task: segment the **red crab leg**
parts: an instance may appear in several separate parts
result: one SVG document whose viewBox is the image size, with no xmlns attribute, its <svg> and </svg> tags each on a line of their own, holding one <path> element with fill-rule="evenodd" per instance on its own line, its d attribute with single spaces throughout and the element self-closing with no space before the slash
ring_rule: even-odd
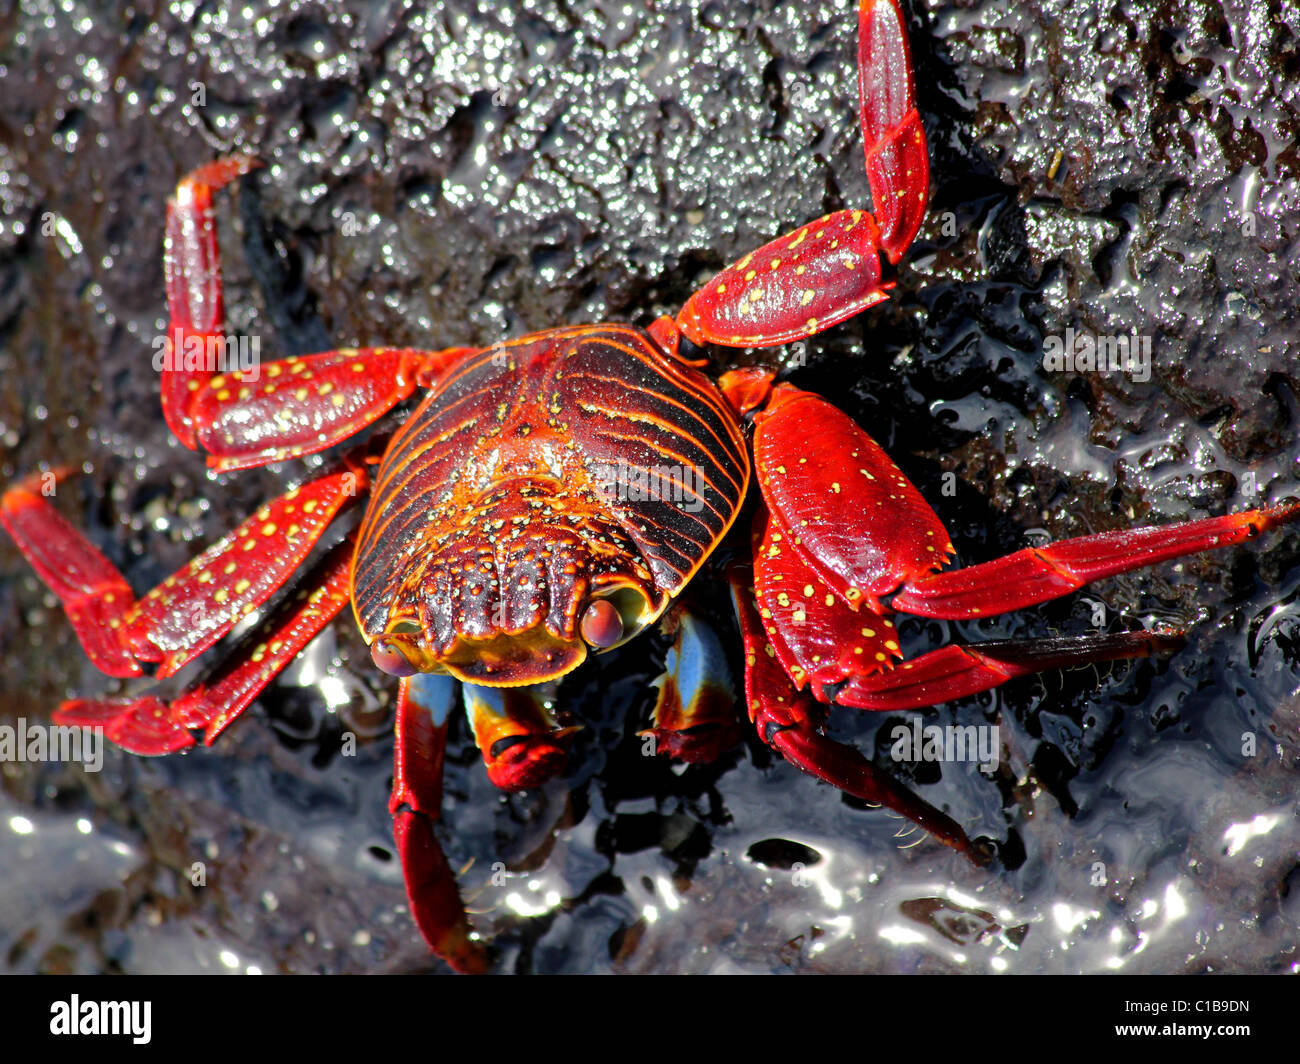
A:
<svg viewBox="0 0 1300 1064">
<path fill-rule="evenodd" d="M 160 662 L 159 677 L 170 676 L 226 634 L 236 623 L 271 596 L 303 560 L 337 512 L 366 490 L 365 469 L 359 465 L 296 487 L 260 508 L 248 520 L 137 601 L 118 571 L 32 487 L 30 479 L 9 489 L 0 501 L 0 520 L 19 548 L 62 603 L 88 656 L 102 671 L 115 676 L 140 676 L 139 662 Z"/>
<path fill-rule="evenodd" d="M 339 443 L 363 429 L 474 348 L 455 348 L 436 352 L 381 348 L 347 349 L 274 361 L 263 367 L 255 360 L 233 357 L 225 335 L 220 257 L 211 193 L 261 164 L 247 156 L 231 156 L 203 166 L 183 178 L 167 208 L 167 234 L 164 260 L 170 321 L 161 374 L 162 406 L 169 427 L 188 448 L 208 451 L 210 467 L 224 472 L 311 454 Z"/>
<path fill-rule="evenodd" d="M 453 348 L 442 351 L 372 348 L 339 350 L 274 361 L 254 373 L 249 384 L 238 374 L 215 375 L 192 394 L 188 407 L 199 446 L 208 452 L 208 466 L 223 473 L 311 454 L 341 443 L 378 419 L 413 393 L 418 384 L 434 379 L 474 348 Z"/>
<path fill-rule="evenodd" d="M 164 267 L 170 320 L 161 373 L 161 399 L 164 416 L 173 433 L 190 449 L 197 448 L 193 419 L 188 409 L 193 394 L 214 372 L 206 357 L 208 350 L 225 352 L 224 315 L 217 231 L 212 205 L 212 192 L 262 164 L 247 155 L 233 155 L 199 167 L 182 179 L 167 204 Z M 185 352 L 192 352 L 187 369 Z"/>
<path fill-rule="evenodd" d="M 821 332 L 886 298 L 891 283 L 882 279 L 880 252 L 897 264 L 910 245 L 923 218 L 929 183 L 927 149 L 916 103 L 905 21 L 897 0 L 862 0 L 859 9 L 859 102 L 868 177 L 876 207 L 876 217 L 864 210 L 843 210 L 815 220 L 747 254 L 690 296 L 675 320 L 681 330 L 692 342 L 737 346 L 771 346 Z"/>
<path fill-rule="evenodd" d="M 913 240 L 924 217 L 929 184 L 928 152 L 923 127 L 915 105 L 914 74 L 904 16 L 896 0 L 860 0 L 858 54 L 860 111 L 868 176 L 881 234 L 881 246 L 892 263 L 898 264 Z"/>
<path fill-rule="evenodd" d="M 709 762 L 738 743 L 741 736 L 725 653 L 713 629 L 682 608 L 674 616 L 673 642 L 665 659 L 665 670 L 653 683 L 658 691 L 650 728 L 638 733 L 642 737 L 655 739 L 654 752 L 691 763 Z"/>
<path fill-rule="evenodd" d="M 82 646 L 95 665 L 110 676 L 127 677 L 140 675 L 142 670 L 119 636 L 122 612 L 134 602 L 134 596 L 124 577 L 98 550 L 52 507 L 40 490 L 41 474 L 34 474 L 10 487 L 0 499 L 0 522 L 44 583 L 59 599 Z"/>
<path fill-rule="evenodd" d="M 806 687 L 817 699 L 867 709 L 899 709 L 924 707 L 995 687 L 1015 676 L 1098 661 L 1140 656 L 1173 648 L 1181 641 L 1176 636 L 1143 632 L 1101 636 L 983 643 L 965 647 L 949 646 L 896 666 L 902 653 L 895 627 L 889 619 L 864 605 L 855 611 L 825 586 L 794 550 L 780 548 L 787 538 L 761 509 L 755 517 L 755 594 L 762 625 L 776 660 L 798 689 Z"/>
<path fill-rule="evenodd" d="M 818 732 L 826 711 L 806 693 L 796 690 L 776 659 L 764 633 L 754 602 L 752 576 L 748 566 L 736 562 L 727 570 L 734 605 L 740 625 L 745 656 L 745 697 L 749 715 L 761 738 L 799 768 L 864 801 L 881 804 L 903 815 L 943 842 L 981 864 L 988 856 L 975 848 L 956 822 L 920 799 L 861 755 L 856 749 L 823 736 Z"/>
<path fill-rule="evenodd" d="M 64 726 L 103 727 L 108 738 L 125 749 L 141 755 L 161 755 L 194 745 L 193 729 L 204 729 L 204 744 L 211 745 L 219 734 L 238 717 L 267 685 L 346 605 L 350 596 L 349 569 L 353 544 L 345 539 L 318 562 L 297 591 L 282 602 L 262 621 L 202 680 L 169 704 L 152 695 L 131 699 L 76 699 L 61 704 L 53 719 Z"/>
<path fill-rule="evenodd" d="M 394 837 L 401 860 L 409 903 L 416 923 L 430 948 L 457 971 L 479 975 L 490 968 L 490 955 L 471 928 L 452 870 L 433 829 L 440 816 L 443 770 L 450 711 L 456 697 L 455 682 L 450 677 L 420 674 L 401 681 L 396 715 L 393 789 L 389 807 L 394 820 Z"/>
<path fill-rule="evenodd" d="M 950 645 L 874 675 L 853 675 L 835 697 L 837 703 L 866 710 L 880 711 L 921 708 L 992 689 L 1014 677 L 1097 662 L 1136 658 L 1176 649 L 1183 643 L 1180 633 L 1130 632 L 1106 635 L 984 642 L 965 646 Z"/>
<path fill-rule="evenodd" d="M 955 619 L 1002 613 L 1058 597 L 1092 581 L 1185 555 L 1236 544 L 1300 516 L 1300 503 L 1292 503 L 1184 523 L 1108 532 L 1065 540 L 1039 548 L 1028 548 L 989 562 L 940 574 L 912 577 L 890 603 L 893 609 L 917 615 Z"/>
</svg>

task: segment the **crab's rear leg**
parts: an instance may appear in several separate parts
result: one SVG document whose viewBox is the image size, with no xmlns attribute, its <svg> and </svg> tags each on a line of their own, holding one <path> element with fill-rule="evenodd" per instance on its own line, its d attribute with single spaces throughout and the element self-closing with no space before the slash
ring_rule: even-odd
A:
<svg viewBox="0 0 1300 1064">
<path fill-rule="evenodd" d="M 162 407 L 169 427 L 188 448 L 206 450 L 209 466 L 225 472 L 314 453 L 346 440 L 476 349 L 455 348 L 438 351 L 380 348 L 345 349 L 274 361 L 263 366 L 232 357 L 225 335 L 220 254 L 212 203 L 213 192 L 261 164 L 248 156 L 236 155 L 202 166 L 182 179 L 167 207 L 167 231 L 164 260 L 170 321 L 161 373 Z"/>
<path fill-rule="evenodd" d="M 937 574 L 912 576 L 890 602 L 894 609 L 916 615 L 950 619 L 971 618 L 1006 612 L 1059 597 L 1092 581 L 1194 553 L 1236 544 L 1300 517 L 1300 503 L 1290 502 L 1271 507 L 1183 523 L 1114 531 L 1073 538 L 1035 548 L 1027 548 L 985 563 Z"/>
<path fill-rule="evenodd" d="M 779 549 L 792 551 L 853 609 L 865 604 L 878 609 L 881 597 L 893 594 L 890 609 L 953 620 L 1001 613 L 1060 597 L 1090 582 L 1188 554 L 1236 544 L 1300 516 L 1300 503 L 1294 502 L 1204 520 L 1089 535 L 1021 551 L 966 569 L 935 573 L 951 556 L 953 547 L 938 516 L 883 449 L 848 416 L 818 396 L 784 383 L 776 385 L 765 409 L 755 418 L 754 465 L 761 492 L 779 527 Z M 818 454 L 805 453 L 809 427 L 817 426 Z"/>
<path fill-rule="evenodd" d="M 963 646 L 949 645 L 873 675 L 852 675 L 834 698 L 837 703 L 861 709 L 879 711 L 923 708 L 990 690 L 1014 678 L 1050 670 L 1111 661 L 1140 658 L 1178 649 L 1183 641 L 1181 633 L 1141 631 L 1071 637 L 1055 637 L 1031 640 L 990 641 Z"/>
<path fill-rule="evenodd" d="M 444 758 L 451 710 L 456 701 L 456 682 L 449 676 L 420 674 L 401 680 L 396 717 L 393 789 L 389 807 L 394 819 L 394 834 L 413 917 L 429 947 L 458 971 L 475 974 L 484 972 L 490 967 L 490 954 L 471 928 L 452 870 L 433 829 L 440 816 Z"/>
<path fill-rule="evenodd" d="M 797 690 L 779 664 L 767 639 L 755 604 L 752 572 L 748 564 L 734 563 L 727 569 L 733 602 L 741 630 L 745 659 L 745 696 L 748 715 L 762 739 L 797 767 L 864 801 L 883 805 L 906 817 L 944 843 L 982 864 L 989 855 L 974 845 L 955 821 L 916 796 L 850 746 L 828 738 L 820 731 L 827 710 L 805 692 Z"/>
<path fill-rule="evenodd" d="M 161 401 L 165 419 L 175 435 L 191 450 L 197 447 L 191 404 L 194 394 L 215 374 L 207 353 L 225 352 L 224 311 L 216 222 L 212 202 L 213 192 L 261 165 L 254 157 L 234 154 L 200 167 L 182 178 L 167 205 L 164 266 L 170 320 L 161 372 Z"/>
<path fill-rule="evenodd" d="M 233 649 L 200 680 L 169 704 L 153 694 L 132 698 L 75 699 L 62 704 L 53 716 L 59 724 L 103 728 L 108 738 L 125 749 L 143 755 L 162 755 L 194 745 L 193 731 L 200 728 L 208 746 L 345 606 L 350 598 L 350 560 L 354 544 L 347 539 L 325 554 L 301 581 L 297 588 L 241 639 Z"/>
<path fill-rule="evenodd" d="M 841 210 L 809 223 L 742 257 L 691 296 L 675 319 L 661 319 L 658 328 L 669 333 L 678 329 L 696 344 L 712 343 L 727 346 L 773 346 L 826 330 L 887 297 L 888 282 L 883 279 L 881 253 L 896 264 L 912 242 L 924 216 L 929 180 L 927 145 L 915 102 L 914 79 L 905 22 L 898 0 L 861 0 L 859 11 L 859 103 L 868 177 L 876 210 Z"/>
<path fill-rule="evenodd" d="M 756 477 L 771 518 L 760 510 L 754 546 L 757 597 L 772 650 L 798 688 L 807 685 L 818 699 L 871 708 L 894 709 L 925 705 L 995 687 L 1010 677 L 1071 664 L 1144 655 L 1171 646 L 1169 636 L 1140 634 L 947 648 L 893 669 L 901 651 L 889 611 L 957 619 L 996 614 L 1068 594 L 1088 582 L 1183 555 L 1235 543 L 1300 516 L 1298 502 L 1201 521 L 1086 536 L 1019 552 L 970 568 L 935 574 L 953 552 L 945 529 L 930 507 L 884 451 L 846 415 L 819 397 L 781 383 L 755 421 L 754 450 Z M 819 447 L 816 455 L 807 454 L 804 442 L 815 424 Z"/>
<path fill-rule="evenodd" d="M 85 651 L 97 667 L 111 676 L 128 677 L 141 675 L 140 662 L 159 662 L 159 677 L 171 675 L 224 636 L 238 622 L 283 586 L 339 511 L 363 496 L 367 485 L 365 468 L 360 463 L 293 488 L 260 508 L 241 525 L 137 601 L 122 575 L 91 543 L 56 511 L 31 478 L 8 489 L 0 500 L 0 523 L 62 604 Z"/>
</svg>

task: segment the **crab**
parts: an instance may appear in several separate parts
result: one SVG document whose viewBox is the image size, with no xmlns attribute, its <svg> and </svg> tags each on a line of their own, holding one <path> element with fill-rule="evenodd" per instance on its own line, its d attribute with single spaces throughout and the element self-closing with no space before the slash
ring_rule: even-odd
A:
<svg viewBox="0 0 1300 1064">
<path fill-rule="evenodd" d="M 161 374 L 162 413 L 175 436 L 222 474 L 338 448 L 335 465 L 277 497 L 159 586 L 137 598 L 115 567 L 48 503 L 44 473 L 10 486 L 0 501 L 0 522 L 62 605 L 88 657 L 109 676 L 170 678 L 256 614 L 226 655 L 180 696 L 72 699 L 55 713 L 60 723 L 100 728 L 123 749 L 155 756 L 214 741 L 321 630 L 349 605 L 377 668 L 399 678 L 391 813 L 413 916 L 429 947 L 458 971 L 485 971 L 490 950 L 473 929 L 436 833 L 450 712 L 457 681 L 490 779 L 505 790 L 533 788 L 563 770 L 569 735 L 551 708 L 553 685 L 592 653 L 609 653 L 671 614 L 675 636 L 648 735 L 662 754 L 707 761 L 739 739 L 715 640 L 673 602 L 731 544 L 726 576 L 744 647 L 744 712 L 761 740 L 799 768 L 859 798 L 896 808 L 952 848 L 982 859 L 961 828 L 825 732 L 829 705 L 872 711 L 914 709 L 988 690 L 1014 677 L 1064 666 L 1144 656 L 1176 646 L 1179 633 L 1147 632 L 953 645 L 904 661 L 893 614 L 966 620 L 1035 605 L 1106 577 L 1198 551 L 1235 544 L 1300 515 L 1295 502 L 1186 523 L 1078 537 L 952 570 L 953 545 L 934 511 L 875 440 L 827 400 L 754 368 L 708 377 L 698 348 L 773 348 L 823 332 L 888 297 L 891 276 L 925 219 L 930 163 L 915 94 L 905 18 L 897 0 L 859 2 L 860 118 L 874 210 L 846 209 L 809 222 L 742 257 L 645 330 L 623 323 L 565 326 L 476 348 L 338 350 L 272 362 L 252 376 L 214 372 L 204 355 L 224 341 L 221 271 L 213 211 L 214 193 L 259 165 L 247 154 L 223 158 L 185 175 L 167 207 L 165 264 L 170 325 Z M 330 547 L 329 529 L 355 507 L 361 520 Z M 418 396 L 414 410 L 393 430 L 388 414 Z"/>
</svg>

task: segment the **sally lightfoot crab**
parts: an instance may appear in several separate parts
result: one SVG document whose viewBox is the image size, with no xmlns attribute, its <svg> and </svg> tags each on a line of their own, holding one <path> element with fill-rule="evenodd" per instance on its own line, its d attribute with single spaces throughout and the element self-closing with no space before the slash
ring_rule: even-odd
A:
<svg viewBox="0 0 1300 1064">
<path fill-rule="evenodd" d="M 161 383 L 163 413 L 174 434 L 224 473 L 344 446 L 334 467 L 269 502 L 190 564 L 138 599 L 112 564 L 52 508 L 35 477 L 9 488 L 0 504 L 0 521 L 62 604 L 88 656 L 112 677 L 171 676 L 265 606 L 255 624 L 204 677 L 176 698 L 73 699 L 57 711 L 63 723 L 101 726 L 124 749 L 159 755 L 213 740 L 349 601 L 377 667 L 400 678 L 391 813 L 413 913 L 429 945 L 458 970 L 483 970 L 488 953 L 471 928 L 437 837 L 442 762 L 456 680 L 492 781 L 505 788 L 532 787 L 563 769 L 567 734 L 548 707 L 549 686 L 595 652 L 611 651 L 658 621 L 740 521 L 728 576 L 744 645 L 744 706 L 761 739 L 797 766 L 856 796 L 898 808 L 950 846 L 973 852 L 961 829 L 822 731 L 828 704 L 875 710 L 911 709 L 989 689 L 1014 676 L 1077 663 L 1141 656 L 1173 645 L 1176 634 L 1139 633 L 950 646 L 904 662 L 891 614 L 970 619 L 1040 603 L 1104 577 L 1189 553 L 1239 542 L 1300 512 L 1293 504 L 1183 524 L 1082 537 L 945 572 L 954 550 L 939 519 L 882 448 L 828 401 L 757 370 L 732 371 L 713 382 L 682 344 L 769 348 L 821 332 L 887 297 L 889 269 L 905 255 L 923 219 L 930 180 L 902 13 L 896 0 L 862 0 L 859 9 L 860 116 L 875 212 L 852 208 L 817 219 L 744 256 L 647 329 L 615 324 L 562 327 L 480 348 L 340 350 L 270 363 L 253 376 L 214 373 L 203 356 L 224 340 L 220 266 L 212 209 L 213 192 L 257 166 L 247 155 L 220 159 L 185 176 L 168 206 L 165 262 L 170 329 Z M 707 759 L 736 739 L 734 709 L 709 677 L 713 647 L 691 620 L 680 620 L 651 730 L 660 751 L 688 759 Z M 410 398 L 418 403 L 398 429 L 347 442 Z M 364 503 L 358 525 L 317 556 L 331 523 Z"/>
</svg>

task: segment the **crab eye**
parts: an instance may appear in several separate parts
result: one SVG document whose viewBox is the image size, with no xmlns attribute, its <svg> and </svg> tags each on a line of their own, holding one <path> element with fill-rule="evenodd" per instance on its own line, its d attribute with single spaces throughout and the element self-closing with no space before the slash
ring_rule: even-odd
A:
<svg viewBox="0 0 1300 1064">
<path fill-rule="evenodd" d="M 589 604 L 583 614 L 580 624 L 581 635 L 592 646 L 603 649 L 613 646 L 621 640 L 623 635 L 623 621 L 619 611 L 612 603 L 604 599 L 597 599 Z"/>
<path fill-rule="evenodd" d="M 371 647 L 372 660 L 379 669 L 391 675 L 404 678 L 416 674 L 419 670 L 397 649 L 389 641 L 382 639 L 376 639 Z"/>
</svg>

